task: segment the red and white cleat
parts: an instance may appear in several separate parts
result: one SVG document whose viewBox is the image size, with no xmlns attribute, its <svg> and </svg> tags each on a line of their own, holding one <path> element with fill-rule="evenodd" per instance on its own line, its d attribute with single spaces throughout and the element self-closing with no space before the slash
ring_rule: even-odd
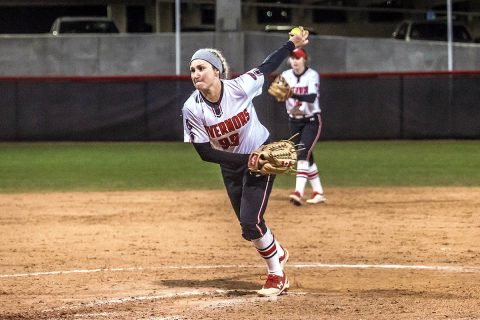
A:
<svg viewBox="0 0 480 320">
<path fill-rule="evenodd" d="M 322 203 L 326 202 L 326 197 L 324 195 L 317 192 L 314 192 L 311 198 L 305 201 L 310 204 L 315 204 Z"/>
<path fill-rule="evenodd" d="M 297 191 L 295 191 L 295 192 L 289 195 L 290 201 L 292 203 L 297 206 L 301 206 L 302 204 L 302 195 Z"/>
<path fill-rule="evenodd" d="M 272 274 L 268 274 L 267 279 L 265 284 L 262 288 L 261 290 L 257 291 L 257 294 L 261 296 L 269 297 L 273 296 L 277 296 L 281 294 L 286 291 L 289 287 L 289 282 L 287 278 L 285 273 L 284 272 L 283 276 L 279 276 Z"/>
</svg>

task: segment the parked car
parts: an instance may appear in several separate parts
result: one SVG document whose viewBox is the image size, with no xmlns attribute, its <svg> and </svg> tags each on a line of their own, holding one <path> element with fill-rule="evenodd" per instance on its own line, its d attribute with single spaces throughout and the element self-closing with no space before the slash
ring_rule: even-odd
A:
<svg viewBox="0 0 480 320">
<path fill-rule="evenodd" d="M 406 41 L 415 40 L 444 41 L 448 41 L 447 26 L 447 20 L 407 20 L 402 22 L 401 22 L 393 33 L 392 38 Z M 469 30 L 464 24 L 457 22 L 453 22 L 452 26 L 453 42 L 475 42 Z"/>
<path fill-rule="evenodd" d="M 64 34 L 81 33 L 119 33 L 119 31 L 113 20 L 107 17 L 59 17 L 53 22 L 50 32 L 54 35 Z"/>
</svg>

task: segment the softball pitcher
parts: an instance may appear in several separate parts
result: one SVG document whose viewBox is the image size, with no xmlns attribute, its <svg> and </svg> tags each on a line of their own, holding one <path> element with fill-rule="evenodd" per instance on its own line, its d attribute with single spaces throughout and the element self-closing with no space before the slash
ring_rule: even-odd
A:
<svg viewBox="0 0 480 320">
<path fill-rule="evenodd" d="M 202 160 L 219 164 L 226 190 L 241 227 L 243 238 L 253 243 L 257 251 L 266 262 L 268 271 L 267 280 L 258 294 L 262 296 L 274 296 L 280 294 L 289 288 L 289 282 L 283 269 L 289 257 L 288 251 L 280 245 L 265 222 L 264 215 L 274 180 L 275 175 L 252 175 L 247 167 L 249 154 L 265 143 L 269 141 L 269 131 L 260 123 L 251 99 L 261 94 L 265 76 L 274 71 L 295 48 L 308 43 L 308 32 L 304 32 L 300 35 L 294 35 L 281 47 L 268 56 L 260 66 L 256 67 L 234 79 L 228 79 L 229 66 L 221 52 L 215 49 L 201 49 L 195 52 L 190 61 L 190 73 L 195 90 L 185 103 L 182 110 L 183 116 L 185 142 L 191 142 Z"/>
<path fill-rule="evenodd" d="M 301 145 L 303 149 L 299 150 L 298 157 L 295 191 L 289 197 L 291 202 L 296 205 L 302 205 L 307 181 L 309 181 L 313 190 L 311 198 L 306 200 L 307 203 L 314 204 L 321 203 L 326 201 L 323 188 L 320 179 L 317 166 L 314 161 L 313 152 L 315 146 L 320 136 L 322 125 L 321 111 L 319 103 L 319 90 L 320 80 L 318 72 L 308 67 L 307 62 L 308 57 L 306 51 L 301 48 L 296 48 L 290 55 L 288 60 L 291 68 L 285 71 L 281 74 L 292 90 L 292 96 L 286 100 L 286 109 L 289 116 L 289 127 L 291 135 L 297 134 L 295 142 Z"/>
</svg>

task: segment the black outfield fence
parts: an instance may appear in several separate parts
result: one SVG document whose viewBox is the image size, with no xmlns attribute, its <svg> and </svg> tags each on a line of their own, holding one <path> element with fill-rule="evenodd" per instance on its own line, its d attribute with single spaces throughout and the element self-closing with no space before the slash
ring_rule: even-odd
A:
<svg viewBox="0 0 480 320">
<path fill-rule="evenodd" d="M 190 78 L 183 76 L 147 76 L 129 77 L 30 77 L 0 78 L 0 141 L 179 141 L 184 138 L 181 118 L 181 107 L 193 90 Z M 321 75 L 321 104 L 323 121 L 322 140 L 365 139 L 437 139 L 443 138 L 480 139 L 480 72 L 442 72 L 410 73 L 371 73 L 327 74 Z M 284 138 L 288 136 L 287 117 L 284 105 L 277 102 L 266 93 L 267 82 L 263 94 L 254 100 L 259 117 L 275 138 Z"/>
<path fill-rule="evenodd" d="M 383 138 L 406 139 L 449 138 L 480 138 L 480 72 L 455 72 L 411 73 L 350 74 L 344 75 L 325 75 L 321 84 L 322 103 L 325 117 L 325 137 L 336 139 L 374 139 Z"/>
</svg>

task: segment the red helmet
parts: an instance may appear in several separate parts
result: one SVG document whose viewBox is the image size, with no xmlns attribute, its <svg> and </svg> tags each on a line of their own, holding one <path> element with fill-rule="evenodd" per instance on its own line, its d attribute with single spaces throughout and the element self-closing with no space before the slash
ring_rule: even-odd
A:
<svg viewBox="0 0 480 320">
<path fill-rule="evenodd" d="M 300 58 L 308 59 L 306 58 L 308 58 L 307 54 L 305 50 L 301 48 L 297 48 L 295 49 L 294 49 L 291 55 L 299 59 Z"/>
</svg>

